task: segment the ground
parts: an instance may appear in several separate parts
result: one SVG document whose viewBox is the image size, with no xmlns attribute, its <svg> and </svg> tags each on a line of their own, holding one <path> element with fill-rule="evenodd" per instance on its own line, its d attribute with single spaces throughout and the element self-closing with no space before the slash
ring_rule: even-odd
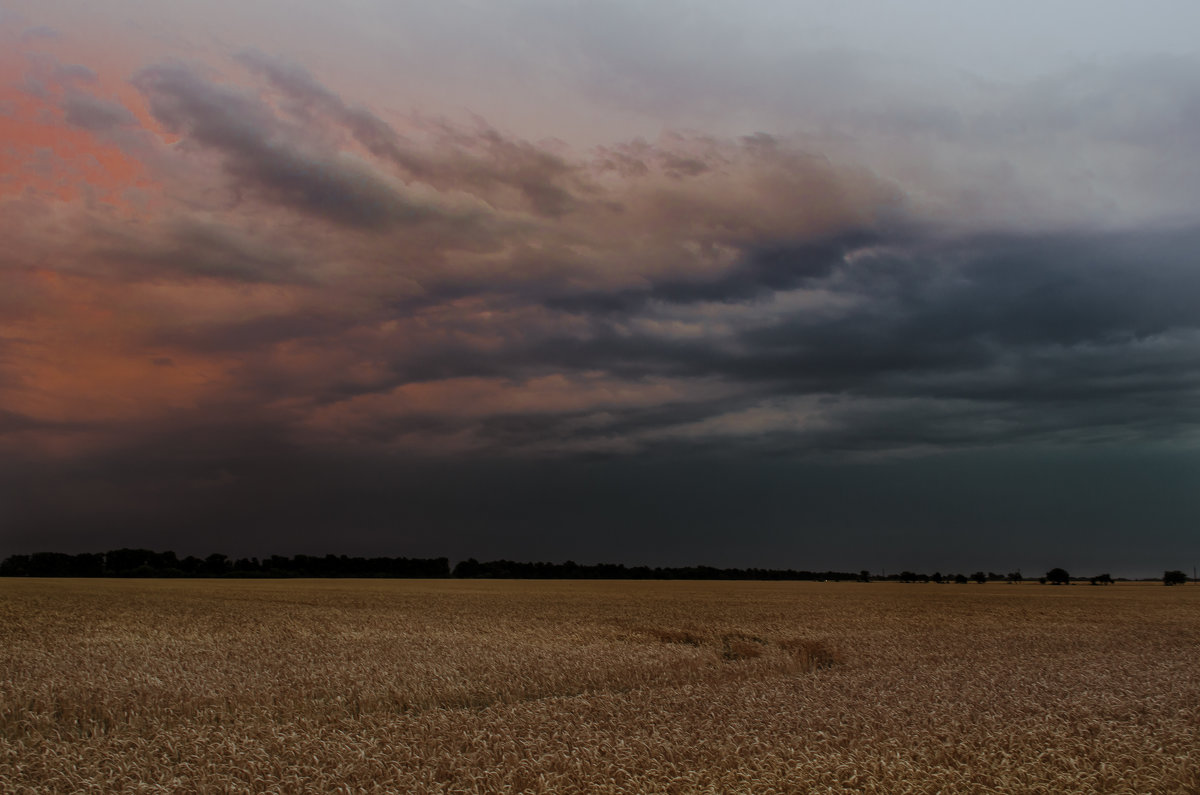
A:
<svg viewBox="0 0 1200 795">
<path fill-rule="evenodd" d="M 1123 583 L 1112 587 L 975 584 L 321 580 L 246 581 L 36 580 L 0 579 L 0 790 L 7 792 L 345 791 L 486 793 L 491 792 L 1194 792 L 1200 790 L 1200 588 Z"/>
</svg>

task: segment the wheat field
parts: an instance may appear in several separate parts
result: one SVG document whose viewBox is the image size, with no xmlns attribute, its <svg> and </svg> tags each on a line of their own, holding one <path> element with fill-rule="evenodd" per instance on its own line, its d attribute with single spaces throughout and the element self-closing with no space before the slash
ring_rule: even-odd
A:
<svg viewBox="0 0 1200 795">
<path fill-rule="evenodd" d="M 8 580 L 0 581 L 0 792 L 790 793 L 795 792 L 1115 792 L 1200 792 L 1200 587 L 1088 586 L 694 582 Z"/>
</svg>

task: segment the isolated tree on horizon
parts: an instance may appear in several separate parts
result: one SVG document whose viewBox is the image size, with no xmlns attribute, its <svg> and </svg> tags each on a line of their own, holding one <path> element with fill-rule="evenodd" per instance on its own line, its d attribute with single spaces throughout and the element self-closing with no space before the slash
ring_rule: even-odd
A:
<svg viewBox="0 0 1200 795">
<path fill-rule="evenodd" d="M 1057 567 L 1050 570 L 1046 573 L 1046 580 L 1053 584 L 1069 584 L 1070 580 L 1070 575 L 1065 569 Z"/>
</svg>

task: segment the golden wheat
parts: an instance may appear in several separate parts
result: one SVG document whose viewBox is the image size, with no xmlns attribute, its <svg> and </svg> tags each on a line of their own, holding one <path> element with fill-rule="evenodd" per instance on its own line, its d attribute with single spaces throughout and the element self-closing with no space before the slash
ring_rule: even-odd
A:
<svg viewBox="0 0 1200 795">
<path fill-rule="evenodd" d="M 0 580 L 0 791 L 7 792 L 754 792 L 1196 792 L 1200 781 L 1200 588 L 881 584 L 408 581 L 158 581 Z"/>
</svg>

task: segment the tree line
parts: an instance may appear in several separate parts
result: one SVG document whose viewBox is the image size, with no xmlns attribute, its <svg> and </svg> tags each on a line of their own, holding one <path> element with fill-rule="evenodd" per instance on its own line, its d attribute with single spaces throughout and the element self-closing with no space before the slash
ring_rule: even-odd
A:
<svg viewBox="0 0 1200 795">
<path fill-rule="evenodd" d="M 1024 582 L 1020 571 L 1003 574 L 979 571 L 966 575 L 904 571 L 872 576 L 866 569 L 856 572 L 750 568 L 720 568 L 708 566 L 668 567 L 631 566 L 607 563 L 596 564 L 524 562 L 508 560 L 478 561 L 472 557 L 451 567 L 448 558 L 354 557 L 333 554 L 232 558 L 216 552 L 203 558 L 193 556 L 179 557 L 174 552 L 124 548 L 101 553 L 76 554 L 45 552 L 10 556 L 0 562 L 0 577 L 94 577 L 365 578 L 552 579 L 725 580 L 802 581 L 875 581 L 955 583 Z M 1041 583 L 1068 584 L 1074 579 L 1063 568 L 1054 568 L 1036 579 Z M 1163 582 L 1168 585 L 1185 584 L 1188 578 L 1183 571 L 1164 571 Z M 1095 585 L 1109 585 L 1115 580 L 1107 573 L 1085 578 Z"/>
<path fill-rule="evenodd" d="M 174 552 L 124 548 L 101 553 L 72 554 L 53 552 L 13 555 L 0 562 L 0 577 L 122 577 L 367 578 L 557 579 L 817 580 L 867 580 L 868 572 L 800 571 L 785 569 L 627 566 L 623 564 L 579 564 L 573 561 L 559 563 L 500 560 L 480 562 L 473 558 L 458 563 L 451 569 L 448 558 L 354 557 L 343 555 L 311 556 L 307 555 L 234 558 L 216 552 L 203 558 L 192 556 L 180 558 Z"/>
<path fill-rule="evenodd" d="M 736 568 L 719 568 L 708 566 L 670 567 L 627 566 L 623 564 L 604 563 L 592 565 L 579 564 L 572 561 L 561 563 L 535 562 L 520 562 L 508 560 L 480 562 L 472 558 L 459 562 L 453 569 L 452 576 L 460 578 L 515 579 L 644 579 L 667 580 L 815 580 L 853 581 L 867 579 L 868 572 L 813 571 L 785 569 Z"/>
<path fill-rule="evenodd" d="M 450 576 L 449 560 L 445 558 L 353 557 L 342 555 L 311 556 L 302 554 L 291 557 L 276 555 L 260 559 L 256 557 L 234 559 L 218 552 L 203 558 L 192 556 L 179 558 L 174 551 L 156 552 L 151 550 L 123 548 L 102 553 L 73 554 L 50 552 L 40 552 L 27 555 L 13 555 L 0 562 L 0 576 L 55 577 L 244 577 L 252 578 L 289 577 L 321 578 L 332 577 L 363 578 L 437 578 Z"/>
</svg>

